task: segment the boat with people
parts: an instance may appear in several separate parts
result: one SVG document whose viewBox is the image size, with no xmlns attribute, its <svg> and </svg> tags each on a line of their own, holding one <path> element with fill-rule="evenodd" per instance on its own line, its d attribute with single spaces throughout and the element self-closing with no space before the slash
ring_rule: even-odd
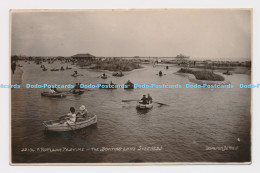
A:
<svg viewBox="0 0 260 173">
<path fill-rule="evenodd" d="M 74 94 L 80 95 L 84 93 L 84 90 L 81 90 L 75 89 L 71 92 Z"/>
<path fill-rule="evenodd" d="M 97 116 L 93 114 L 92 114 L 86 119 L 81 121 L 77 121 L 72 123 L 69 123 L 66 121 L 62 123 L 61 124 L 61 120 L 55 120 L 43 121 L 43 125 L 44 125 L 46 131 L 62 132 L 67 131 L 72 131 L 84 128 L 97 123 Z"/>
<path fill-rule="evenodd" d="M 47 71 L 47 69 L 45 68 L 41 69 L 44 71 Z"/>
<path fill-rule="evenodd" d="M 82 74 L 77 74 L 73 73 L 75 74 L 70 75 L 74 77 L 83 76 Z"/>
<path fill-rule="evenodd" d="M 228 69 L 225 73 L 224 71 L 223 74 L 228 75 L 232 75 L 232 74 Z"/>
<path fill-rule="evenodd" d="M 113 71 L 112 76 L 121 77 L 125 75 L 121 72 L 123 71 L 118 71 L 120 72 L 114 72 Z"/>
<path fill-rule="evenodd" d="M 46 92 L 42 92 L 41 95 L 45 97 L 49 97 L 58 98 L 66 97 L 66 95 L 67 94 L 63 93 L 58 92 L 60 93 L 55 92 L 55 93 Z"/>
<path fill-rule="evenodd" d="M 49 71 L 59 71 L 59 69 L 54 69 L 54 68 Z"/>
<path fill-rule="evenodd" d="M 134 85 L 129 79 L 125 84 L 126 87 L 123 89 L 134 89 Z"/>
<path fill-rule="evenodd" d="M 159 76 L 163 76 L 163 75 L 162 71 L 159 71 Z"/>
<path fill-rule="evenodd" d="M 152 99 L 153 100 L 149 93 L 148 94 L 147 98 L 146 95 L 143 95 L 143 96 L 140 101 L 139 99 L 137 102 L 136 108 L 139 109 L 151 109 L 153 107 L 153 103 Z"/>
<path fill-rule="evenodd" d="M 151 109 L 153 107 L 153 103 L 152 102 L 148 104 L 143 104 L 143 102 L 139 101 L 137 101 L 136 108 L 139 109 Z"/>
<path fill-rule="evenodd" d="M 80 74 L 76 71 L 74 71 L 74 72 L 71 76 L 75 77 L 79 76 L 83 76 L 84 75 Z"/>
<path fill-rule="evenodd" d="M 108 77 L 104 72 L 100 77 L 103 79 L 107 79 Z"/>
</svg>

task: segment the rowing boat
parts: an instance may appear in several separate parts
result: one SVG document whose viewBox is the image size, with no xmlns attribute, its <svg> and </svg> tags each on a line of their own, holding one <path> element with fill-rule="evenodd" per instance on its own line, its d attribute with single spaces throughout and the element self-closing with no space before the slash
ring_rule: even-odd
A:
<svg viewBox="0 0 260 173">
<path fill-rule="evenodd" d="M 48 97 L 52 97 L 57 98 L 66 97 L 66 94 L 62 93 L 54 93 L 52 94 L 48 92 L 44 92 L 40 94 L 43 96 Z"/>
<path fill-rule="evenodd" d="M 49 71 L 59 71 L 59 69 L 52 69 Z"/>
<path fill-rule="evenodd" d="M 141 109 L 151 109 L 153 107 L 153 103 L 145 104 L 144 104 L 141 102 L 137 101 L 136 108 Z"/>
<path fill-rule="evenodd" d="M 78 94 L 79 95 L 84 93 L 84 90 L 82 90 L 74 89 L 72 93 L 74 94 Z"/>
<path fill-rule="evenodd" d="M 117 72 L 113 72 L 112 75 L 112 76 L 121 77 L 125 75 L 122 73 Z"/>
<path fill-rule="evenodd" d="M 103 76 L 102 74 L 101 78 L 103 79 L 107 79 L 107 76 Z"/>
<path fill-rule="evenodd" d="M 130 82 L 129 83 L 125 83 L 125 86 L 128 86 L 123 89 L 134 89 L 134 84 Z"/>
<path fill-rule="evenodd" d="M 73 122 L 65 121 L 63 122 L 59 120 L 55 120 L 43 121 L 43 124 L 45 128 L 45 130 L 50 131 L 62 132 L 63 131 L 71 131 L 81 129 L 91 125 L 97 123 L 97 117 L 96 115 L 92 115 L 91 117 L 85 120 L 76 122 L 75 123 Z"/>
<path fill-rule="evenodd" d="M 75 77 L 80 76 L 84 76 L 81 74 L 72 74 L 71 76 Z"/>
</svg>

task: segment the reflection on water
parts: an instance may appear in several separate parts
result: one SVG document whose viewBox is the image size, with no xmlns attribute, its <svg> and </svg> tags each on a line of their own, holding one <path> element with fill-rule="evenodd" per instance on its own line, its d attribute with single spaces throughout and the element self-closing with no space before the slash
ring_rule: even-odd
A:
<svg viewBox="0 0 260 173">
<path fill-rule="evenodd" d="M 32 64 L 24 64 L 23 87 L 19 89 L 12 89 L 12 148 L 13 162 L 32 163 L 63 162 L 61 163 L 73 162 L 77 163 L 110 162 L 225 162 L 250 161 L 250 130 L 251 126 L 250 103 L 250 89 L 239 89 L 239 83 L 250 84 L 250 79 L 249 75 L 237 74 L 227 77 L 236 88 L 230 89 L 184 89 L 186 83 L 191 84 L 187 78 L 173 74 L 180 68 L 172 66 L 167 70 L 162 67 L 145 66 L 145 68 L 126 73 L 124 77 L 110 77 L 106 79 L 97 78 L 103 73 L 82 69 L 76 69 L 85 76 L 71 77 L 74 69 L 70 70 L 52 72 L 48 70 L 54 67 L 60 68 L 61 64 L 57 62 L 53 64 L 45 64 L 48 71 L 42 71 L 39 65 Z M 65 98 L 52 98 L 42 97 L 40 93 L 47 90 L 42 88 L 38 89 L 25 89 L 25 83 L 36 84 L 74 84 L 78 82 L 88 84 L 107 83 L 111 81 L 118 84 L 123 84 L 128 80 L 140 84 L 180 84 L 183 88 L 175 89 L 157 89 L 153 88 L 126 90 L 122 89 L 106 90 L 92 89 L 81 95 L 69 95 Z M 68 113 L 71 106 L 75 107 L 77 111 L 83 103 L 88 110 L 98 116 L 98 124 L 77 131 L 62 133 L 55 133 L 45 132 L 41 121 L 55 119 Z M 21 152 L 21 148 L 28 147 L 49 147 L 53 148 L 66 147 L 84 147 L 88 148 L 117 147 L 162 147 L 162 151 L 149 151 L 101 152 L 94 151 L 53 153 L 47 152 L 30 153 L 26 152 Z M 120 102 L 124 99 L 140 99 L 143 94 L 150 93 L 154 101 L 165 103 L 170 106 L 161 106 L 155 103 L 151 110 L 136 110 L 136 101 L 130 102 Z M 221 147 L 224 146 L 238 146 L 238 150 L 234 151 L 230 150 L 226 151 L 206 150 L 207 147 Z M 161 77 L 156 75 L 161 69 L 165 75 Z M 64 92 L 69 89 L 59 89 Z"/>
</svg>

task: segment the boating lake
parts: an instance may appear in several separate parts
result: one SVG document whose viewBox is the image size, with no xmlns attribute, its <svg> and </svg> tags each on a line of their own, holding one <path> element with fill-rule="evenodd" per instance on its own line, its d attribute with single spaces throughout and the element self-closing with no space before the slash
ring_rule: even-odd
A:
<svg viewBox="0 0 260 173">
<path fill-rule="evenodd" d="M 250 161 L 250 144 L 251 117 L 250 110 L 251 102 L 251 89 L 239 89 L 239 83 L 250 84 L 250 76 L 245 74 L 234 74 L 230 76 L 224 76 L 236 87 L 232 89 L 186 89 L 184 84 L 192 84 L 187 77 L 172 74 L 180 69 L 180 67 L 170 65 L 167 71 L 164 66 L 151 67 L 153 65 L 143 65 L 144 68 L 125 73 L 124 77 L 114 77 L 109 73 L 105 73 L 112 77 L 105 79 L 98 78 L 103 72 L 85 69 L 80 69 L 76 66 L 56 62 L 52 64 L 43 63 L 49 71 L 44 71 L 34 63 L 21 62 L 23 71 L 22 88 L 11 90 L 11 115 L 12 163 L 97 163 L 152 162 L 243 162 Z M 69 95 L 64 98 L 50 98 L 41 96 L 41 92 L 49 89 L 26 89 L 24 84 L 74 84 L 80 82 L 86 84 L 108 83 L 112 81 L 117 84 L 123 84 L 128 80 L 140 84 L 180 84 L 183 88 L 173 89 L 141 89 L 125 90 L 121 88 L 112 90 L 104 89 L 92 89 L 81 95 Z M 85 105 L 89 112 L 96 114 L 98 118 L 98 124 L 74 132 L 58 133 L 45 132 L 42 122 L 46 120 L 52 120 L 68 113 L 71 106 L 75 107 L 78 112 L 80 105 Z M 155 103 L 152 109 L 145 111 L 136 110 L 136 102 L 120 102 L 124 99 L 140 99 L 142 95 L 150 93 L 154 101 L 165 103 L 170 106 L 161 106 Z M 93 148 L 86 151 L 72 151 L 52 152 L 44 151 L 44 148 L 58 149 L 63 148 Z M 73 69 L 62 71 L 50 71 L 52 67 L 60 68 L 62 65 L 65 69 L 67 65 Z M 85 76 L 71 77 L 74 70 Z M 160 70 L 167 75 L 160 77 L 156 75 Z M 43 151 L 33 151 L 29 149 L 43 148 Z M 112 150 L 123 146 L 124 151 Z M 96 149 L 106 147 L 104 151 Z M 61 89 L 62 92 L 70 89 Z M 153 149 L 145 147 L 154 147 Z"/>
</svg>

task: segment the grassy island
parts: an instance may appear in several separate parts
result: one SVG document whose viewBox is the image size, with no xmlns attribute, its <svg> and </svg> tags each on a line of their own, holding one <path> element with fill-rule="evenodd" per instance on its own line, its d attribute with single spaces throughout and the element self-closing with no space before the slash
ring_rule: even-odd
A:
<svg viewBox="0 0 260 173">
<path fill-rule="evenodd" d="M 197 71 L 186 68 L 182 68 L 177 72 L 182 73 L 186 73 L 193 74 L 197 80 L 201 80 L 214 81 L 223 81 L 226 79 L 223 76 L 216 74 L 211 71 Z"/>
</svg>

